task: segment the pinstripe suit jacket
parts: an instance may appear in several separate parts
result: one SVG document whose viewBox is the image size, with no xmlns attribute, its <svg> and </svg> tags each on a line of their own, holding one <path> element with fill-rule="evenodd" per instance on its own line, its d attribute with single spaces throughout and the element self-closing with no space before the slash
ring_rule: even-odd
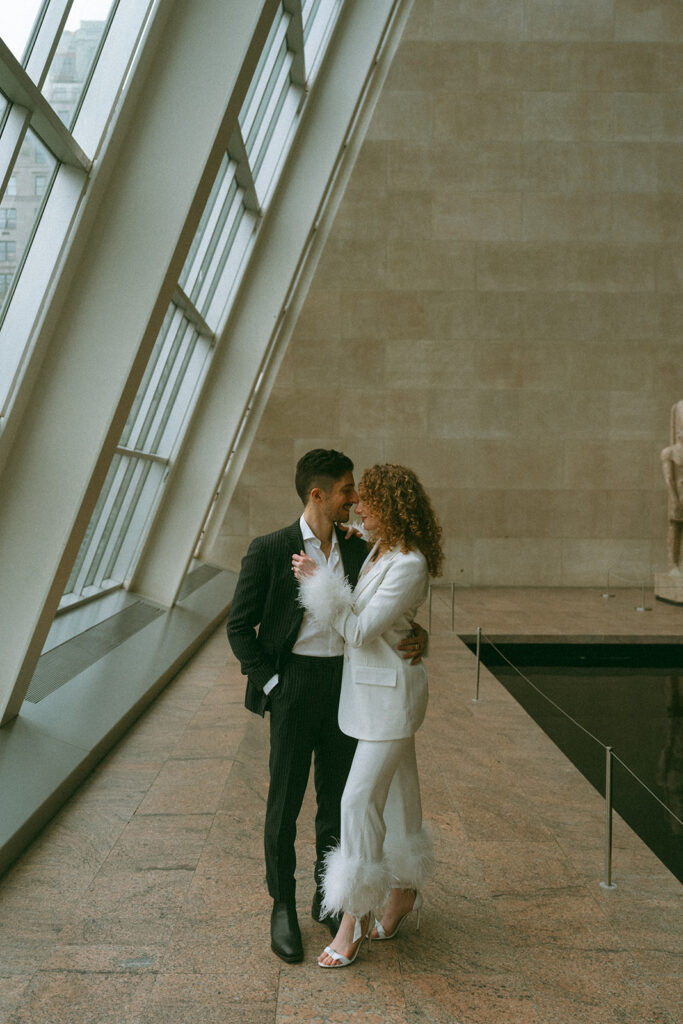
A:
<svg viewBox="0 0 683 1024">
<path fill-rule="evenodd" d="M 263 715 L 269 699 L 262 692 L 267 682 L 283 668 L 295 642 L 302 622 L 303 610 L 298 601 L 298 587 L 292 571 L 291 557 L 305 548 L 298 520 L 288 527 L 253 540 L 243 560 L 227 625 L 228 640 L 247 678 L 245 705 L 251 711 Z M 344 532 L 335 527 L 339 539 L 341 556 L 345 574 L 353 588 L 368 550 L 366 543 L 356 536 L 346 541 Z"/>
</svg>

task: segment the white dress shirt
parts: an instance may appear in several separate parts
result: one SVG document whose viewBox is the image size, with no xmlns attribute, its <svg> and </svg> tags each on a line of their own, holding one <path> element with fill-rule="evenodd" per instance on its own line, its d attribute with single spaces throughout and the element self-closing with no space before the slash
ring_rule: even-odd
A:
<svg viewBox="0 0 683 1024">
<path fill-rule="evenodd" d="M 344 655 L 344 643 L 342 637 L 331 627 L 322 627 L 315 622 L 310 612 L 305 610 L 301 626 L 292 650 L 294 654 L 319 657 L 331 657 Z M 305 554 L 319 565 L 327 565 L 335 576 L 344 579 L 344 572 L 339 544 L 336 532 L 333 527 L 331 549 L 328 559 L 323 553 L 320 541 L 302 515 L 299 521 L 303 539 Z M 268 695 L 280 679 L 276 673 L 264 687 L 263 693 Z"/>
</svg>

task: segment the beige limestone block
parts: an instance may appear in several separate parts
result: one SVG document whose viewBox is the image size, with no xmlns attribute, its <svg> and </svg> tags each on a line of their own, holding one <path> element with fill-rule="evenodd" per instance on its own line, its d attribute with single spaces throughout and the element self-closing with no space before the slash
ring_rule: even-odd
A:
<svg viewBox="0 0 683 1024">
<path fill-rule="evenodd" d="M 643 389 L 647 394 L 651 391 L 654 374 L 652 366 L 652 355 L 637 345 L 626 346 L 614 344 L 611 339 L 609 343 L 597 345 L 573 345 L 568 353 L 568 366 L 569 370 L 568 387 L 573 391 L 577 389 L 590 389 L 606 392 L 613 390 L 620 392 L 639 392 Z"/>
<path fill-rule="evenodd" d="M 308 338 L 319 339 L 321 334 L 321 324 L 326 341 L 338 340 L 340 336 L 340 323 L 341 305 L 340 292 L 338 288 L 328 289 L 321 288 L 314 282 L 310 288 L 296 324 L 292 337 L 292 341 L 302 338 Z"/>
<path fill-rule="evenodd" d="M 613 337 L 618 337 L 622 343 L 639 340 L 651 342 L 653 337 L 664 340 L 680 339 L 681 312 L 679 296 L 662 294 L 642 293 L 635 295 L 624 293 L 620 295 L 603 295 L 604 302 L 611 307 L 611 317 Z"/>
<path fill-rule="evenodd" d="M 459 190 L 479 193 L 491 191 L 500 192 L 515 190 L 519 187 L 521 164 L 521 143 L 516 140 L 501 141 L 489 139 L 478 141 L 451 139 L 435 140 L 430 153 L 430 165 L 431 181 L 436 189 L 455 185 Z"/>
<path fill-rule="evenodd" d="M 395 56 L 384 86 L 386 91 L 431 92 L 458 92 L 472 89 L 477 73 L 477 56 L 472 44 L 437 40 L 406 40 L 405 35 Z"/>
<path fill-rule="evenodd" d="M 652 353 L 652 380 L 651 389 L 659 404 L 669 408 L 679 399 L 675 396 L 680 390 L 680 339 L 676 344 L 675 340 L 670 343 L 658 344 Z M 661 432 L 658 433 L 661 439 Z"/>
<path fill-rule="evenodd" d="M 372 336 L 366 338 L 354 338 L 341 343 L 335 357 L 330 360 L 331 365 L 319 379 L 319 393 L 323 394 L 329 388 L 352 388 L 359 393 L 354 405 L 357 409 L 358 402 L 365 403 L 372 400 L 372 394 L 377 392 L 377 383 L 382 377 L 385 360 L 385 343 Z M 411 359 L 410 364 L 404 367 L 404 372 L 410 374 Z M 307 372 L 302 365 L 301 376 Z M 346 414 L 342 408 L 342 417 Z"/>
<path fill-rule="evenodd" d="M 656 193 L 658 189 L 658 164 L 656 151 L 650 143 L 619 141 L 610 148 L 610 159 L 612 178 L 612 188 L 615 193 Z"/>
<path fill-rule="evenodd" d="M 318 431 L 327 433 L 326 424 L 337 418 L 338 402 L 333 392 L 328 392 L 323 401 L 316 404 L 311 401 L 312 395 L 310 385 L 303 384 L 295 388 L 274 387 L 259 426 L 258 436 L 262 440 L 276 440 L 286 437 L 309 435 Z"/>
<path fill-rule="evenodd" d="M 640 392 L 628 392 L 610 391 L 608 395 L 608 414 L 609 436 L 615 439 L 630 439 L 646 441 L 656 437 L 660 410 L 653 394 L 641 388 Z"/>
<path fill-rule="evenodd" d="M 499 40 L 520 41 L 524 36 L 524 0 L 479 0 L 475 5 L 469 0 L 434 0 L 434 24 L 440 39 L 460 41 L 467 40 Z"/>
<path fill-rule="evenodd" d="M 521 296 L 515 293 L 437 292 L 430 296 L 429 311 L 429 335 L 439 341 L 446 340 L 465 342 L 480 338 L 503 339 L 522 336 L 522 321 Z"/>
<path fill-rule="evenodd" d="M 317 336 L 313 337 L 295 337 L 290 342 L 286 357 L 291 371 L 286 379 L 282 380 L 282 374 L 278 373 L 276 388 L 284 387 L 289 390 L 313 380 L 318 381 L 324 380 L 328 375 L 333 379 L 337 373 L 342 359 L 342 342 L 335 336 L 339 330 L 338 324 L 331 332 L 332 337 L 328 337 L 325 327 L 325 322 L 321 319 Z"/>
<path fill-rule="evenodd" d="M 611 39 L 613 30 L 613 14 L 614 0 L 527 0 L 525 8 L 526 37 L 532 40 L 584 40 L 590 42 L 600 39 Z"/>
<path fill-rule="evenodd" d="M 596 141 L 610 138 L 612 125 L 612 96 L 596 92 L 528 92 L 523 95 L 523 130 L 525 139 L 580 141 Z"/>
<path fill-rule="evenodd" d="M 433 98 L 431 94 L 418 91 L 383 92 L 373 114 L 369 130 L 370 138 L 388 140 L 408 137 L 422 143 L 428 143 L 432 135 Z"/>
<path fill-rule="evenodd" d="M 432 221 L 430 228 L 433 237 L 473 241 L 519 240 L 521 236 L 522 210 L 521 192 L 475 194 L 461 191 L 457 187 L 449 186 L 434 195 L 432 206 Z"/>
<path fill-rule="evenodd" d="M 680 344 L 681 328 L 683 321 L 683 296 L 679 294 L 662 294 L 659 309 L 659 318 L 660 338 L 673 342 L 678 338 Z M 677 381 L 680 388 L 680 374 Z"/>
<path fill-rule="evenodd" d="M 392 239 L 386 243 L 387 287 L 398 291 L 406 288 L 468 291 L 475 287 L 475 262 L 476 250 L 474 245 L 451 240 L 431 239 L 415 239 L 409 246 L 402 241 Z"/>
<path fill-rule="evenodd" d="M 388 143 L 384 140 L 376 140 L 366 136 L 353 167 L 350 182 L 353 186 L 354 181 L 370 181 L 377 187 L 387 183 L 388 167 L 388 160 L 387 153 Z"/>
<path fill-rule="evenodd" d="M 249 488 L 250 509 L 249 518 L 249 532 L 251 537 L 262 535 L 278 529 L 292 522 L 301 515 L 303 508 L 294 487 L 294 465 L 292 471 L 292 481 L 288 487 L 269 488 L 266 497 L 263 488 Z M 314 437 L 306 446 L 307 450 L 318 446 Z"/>
<path fill-rule="evenodd" d="M 413 140 L 409 138 L 403 139 L 389 140 L 385 142 L 387 166 L 386 174 L 388 187 L 396 189 L 423 189 L 432 182 L 433 174 L 433 150 L 429 144 Z"/>
<path fill-rule="evenodd" d="M 432 438 L 463 438 L 479 436 L 479 408 L 478 395 L 469 391 L 446 389 L 430 390 L 427 435 Z"/>
<path fill-rule="evenodd" d="M 481 538 L 474 541 L 473 548 L 473 586 L 491 586 L 496 580 L 496 586 L 556 586 L 560 584 L 562 559 L 562 541 L 557 539 L 547 539 L 531 537 L 513 538 Z"/>
<path fill-rule="evenodd" d="M 534 194 L 546 192 L 564 194 L 573 189 L 574 183 L 573 167 L 577 146 L 572 143 L 545 140 L 541 141 L 536 140 L 526 141 L 522 143 L 521 154 L 522 162 L 520 178 L 520 188 L 526 193 Z M 531 196 L 525 196 L 525 205 L 528 205 Z"/>
<path fill-rule="evenodd" d="M 410 15 L 406 24 L 401 42 L 402 45 L 411 40 L 421 40 L 429 42 L 433 40 L 433 32 L 434 24 L 432 0 L 415 0 L 410 11 Z"/>
<path fill-rule="evenodd" d="M 570 392 L 566 387 L 560 388 L 554 391 L 546 390 L 525 393 L 520 407 L 518 423 L 518 436 L 532 439 L 539 436 L 556 438 L 560 444 L 562 438 L 590 438 L 607 436 L 603 398 L 596 393 L 577 391 Z M 564 382 L 557 381 L 555 387 Z"/>
<path fill-rule="evenodd" d="M 317 288 L 348 288 L 372 290 L 385 285 L 385 249 L 382 241 L 370 240 L 355 240 L 342 239 L 333 234 L 329 237 L 317 269 L 314 281 Z"/>
<path fill-rule="evenodd" d="M 602 580 L 607 581 L 607 572 L 611 569 L 611 575 L 619 573 L 625 578 L 621 586 L 636 586 L 640 580 L 646 581 L 649 586 L 650 574 L 651 546 L 649 541 L 605 538 L 595 539 L 565 539 L 562 543 L 562 574 L 561 583 L 565 586 L 594 586 Z M 615 578 L 611 585 L 618 585 Z"/>
<path fill-rule="evenodd" d="M 668 87 L 668 74 L 661 61 L 661 47 L 656 45 L 618 42 L 600 42 L 574 48 L 574 64 L 575 88 L 593 90 L 607 93 L 618 92 L 656 92 Z"/>
<path fill-rule="evenodd" d="M 527 291 L 531 289 L 539 291 L 557 291 L 565 288 L 566 276 L 566 254 L 563 246 L 529 243 L 518 244 L 512 243 L 500 244 L 488 243 L 477 246 L 476 280 L 478 289 L 484 291 Z"/>
<path fill-rule="evenodd" d="M 573 86 L 573 69 L 572 50 L 565 41 L 546 43 L 541 42 L 503 43 L 480 43 L 476 44 L 477 72 L 476 82 L 478 90 L 551 91 L 565 91 Z"/>
<path fill-rule="evenodd" d="M 622 241 L 659 242 L 672 242 L 680 239 L 683 207 L 683 198 L 676 196 L 651 195 L 615 195 L 613 199 L 614 221 L 614 238 Z"/>
<path fill-rule="evenodd" d="M 292 448 L 291 438 L 285 433 L 279 438 L 264 438 L 257 435 L 251 446 L 246 463 L 240 478 L 240 487 L 263 488 L 270 486 L 285 487 L 291 483 L 293 477 Z"/>
<path fill-rule="evenodd" d="M 683 289 L 683 252 L 678 244 L 659 248 L 656 253 L 656 289 L 661 292 L 680 293 Z"/>
<path fill-rule="evenodd" d="M 436 140 L 454 138 L 460 140 L 516 140 L 520 137 L 522 124 L 522 103 L 520 93 L 490 92 L 460 92 L 455 95 L 444 93 L 436 94 L 434 101 L 434 136 Z"/>
<path fill-rule="evenodd" d="M 522 388 L 527 392 L 537 389 L 549 389 L 554 392 L 558 387 L 565 386 L 568 372 L 569 354 L 566 346 L 559 346 L 554 342 L 526 342 L 512 345 L 507 341 L 484 341 L 477 342 L 473 355 L 476 374 L 476 385 L 484 389 Z"/>
<path fill-rule="evenodd" d="M 648 141 L 665 139 L 665 110 L 671 98 L 660 93 L 633 93 L 626 92 L 614 94 L 614 136 L 615 140 L 638 141 Z"/>
<path fill-rule="evenodd" d="M 334 237 L 340 239 L 380 240 L 385 238 L 402 239 L 408 243 L 414 239 L 431 237 L 432 207 L 432 192 L 427 190 L 388 189 L 383 185 L 377 188 L 365 186 L 357 189 L 348 189 L 340 206 L 335 223 Z"/>
<path fill-rule="evenodd" d="M 655 475 L 652 465 L 652 444 L 648 442 L 627 440 L 601 440 L 597 441 L 568 439 L 564 445 L 564 486 L 577 490 L 600 488 L 624 490 L 633 489 L 638 490 L 645 486 L 653 486 Z M 660 467 L 656 466 L 657 474 Z"/>
<path fill-rule="evenodd" d="M 655 248 L 650 245 L 615 245 L 607 243 L 581 244 L 569 246 L 566 253 L 566 288 L 579 291 L 622 292 L 654 291 L 655 285 Z"/>
<path fill-rule="evenodd" d="M 429 296 L 424 292 L 409 289 L 398 292 L 390 291 L 369 292 L 345 290 L 342 296 L 340 319 L 340 328 L 343 347 L 349 339 L 361 339 L 374 338 L 378 340 L 401 338 L 415 339 L 424 337 L 427 332 L 429 321 L 428 308 Z"/>
<path fill-rule="evenodd" d="M 409 341 L 396 340 L 385 346 L 385 364 L 382 377 L 384 387 L 405 392 L 414 389 L 436 389 L 446 381 L 458 388 L 473 388 L 475 381 L 473 367 L 474 344 L 470 342 L 433 340 Z M 401 399 L 405 402 L 409 399 L 404 394 Z"/>
<path fill-rule="evenodd" d="M 447 537 L 444 544 L 445 562 L 442 580 L 455 582 L 459 586 L 470 586 L 472 582 L 473 548 L 470 542 L 458 537 Z M 424 620 L 425 613 L 421 611 L 421 615 Z"/>
<path fill-rule="evenodd" d="M 671 143 L 660 143 L 655 149 L 658 173 L 659 190 L 664 193 L 680 193 L 682 188 L 683 174 L 683 146 Z"/>
<path fill-rule="evenodd" d="M 644 538 L 653 539 L 653 511 L 652 492 L 646 490 L 638 491 L 615 490 L 608 492 L 610 499 L 610 518 L 606 535 L 616 538 L 624 538 L 629 539 Z M 664 517 L 659 519 L 660 532 L 666 514 L 664 511 Z"/>
<path fill-rule="evenodd" d="M 609 240 L 612 224 L 612 213 L 611 200 L 608 195 L 564 195 L 539 193 L 541 194 L 525 194 L 523 198 L 523 239 L 528 240 L 569 241 L 567 240 Z"/>
<path fill-rule="evenodd" d="M 677 0 L 660 0 L 656 4 L 646 0 L 615 0 L 615 35 L 617 39 L 651 42 L 656 40 L 666 43 L 683 37 L 683 9 Z"/>
<path fill-rule="evenodd" d="M 563 339 L 574 344 L 593 339 L 613 338 L 614 312 L 609 295 L 575 292 L 556 293 L 550 292 L 541 293 L 527 292 L 519 296 L 522 313 L 525 338 L 532 340 L 544 340 L 552 337 L 559 341 Z"/>
</svg>

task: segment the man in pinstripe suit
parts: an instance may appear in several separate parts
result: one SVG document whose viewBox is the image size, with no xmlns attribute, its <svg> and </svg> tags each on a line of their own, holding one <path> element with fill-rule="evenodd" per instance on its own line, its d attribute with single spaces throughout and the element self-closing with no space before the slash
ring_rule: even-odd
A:
<svg viewBox="0 0 683 1024">
<path fill-rule="evenodd" d="M 304 552 L 322 565 L 323 560 L 354 586 L 367 552 L 366 543 L 356 536 L 347 537 L 337 524 L 347 522 L 351 507 L 357 500 L 351 459 L 336 450 L 313 449 L 297 463 L 295 484 L 305 509 L 300 519 L 286 528 L 253 540 L 242 563 L 227 627 L 228 639 L 247 679 L 245 707 L 261 715 L 270 710 L 270 780 L 264 835 L 267 885 L 274 904 L 271 919 L 271 948 L 283 960 L 292 964 L 304 958 L 295 905 L 295 850 L 296 824 L 313 758 L 317 804 L 316 825 L 316 892 L 311 913 L 335 934 L 338 922 L 320 917 L 320 882 L 324 853 L 339 841 L 341 797 L 355 749 L 355 740 L 343 734 L 338 727 L 337 714 L 343 662 L 343 641 L 333 630 L 321 630 L 298 603 L 298 591 L 291 564 L 292 555 Z M 405 657 L 415 657 L 423 648 L 423 639 L 407 638 Z"/>
</svg>

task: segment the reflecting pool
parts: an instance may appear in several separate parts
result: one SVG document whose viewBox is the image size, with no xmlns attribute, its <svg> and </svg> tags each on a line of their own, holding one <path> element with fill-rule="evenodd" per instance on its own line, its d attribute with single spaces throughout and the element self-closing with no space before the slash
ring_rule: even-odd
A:
<svg viewBox="0 0 683 1024">
<path fill-rule="evenodd" d="M 605 757 L 604 749 L 539 695 L 504 659 L 509 659 L 537 688 L 604 744 L 613 748 L 615 754 L 674 814 L 669 814 L 615 757 L 613 768 L 613 807 L 673 873 L 683 881 L 683 828 L 676 819 L 683 819 L 683 644 L 552 644 L 496 643 L 499 652 L 482 640 L 481 660 L 590 782 L 604 795 Z M 471 635 L 463 638 L 473 651 L 476 646 Z"/>
</svg>

